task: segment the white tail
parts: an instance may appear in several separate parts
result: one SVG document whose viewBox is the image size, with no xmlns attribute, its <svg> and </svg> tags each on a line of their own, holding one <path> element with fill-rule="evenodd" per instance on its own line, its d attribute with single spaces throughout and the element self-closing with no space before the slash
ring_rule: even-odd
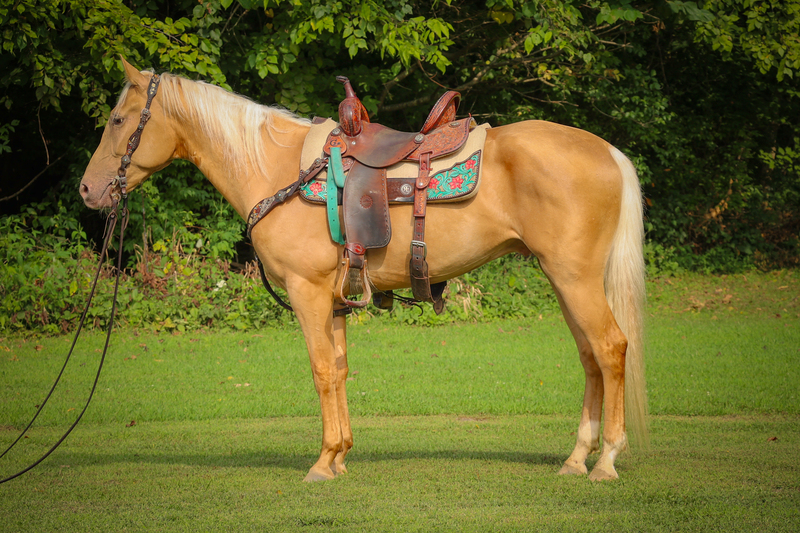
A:
<svg viewBox="0 0 800 533">
<path fill-rule="evenodd" d="M 628 340 L 625 369 L 625 411 L 626 429 L 634 444 L 645 449 L 650 447 L 647 420 L 648 415 L 643 342 L 643 317 L 645 301 L 645 268 L 643 254 L 643 242 L 644 236 L 642 194 L 636 171 L 629 159 L 616 148 L 611 147 L 610 152 L 619 167 L 623 177 L 623 186 L 620 218 L 605 271 L 605 284 L 606 296 L 616 321 Z"/>
</svg>

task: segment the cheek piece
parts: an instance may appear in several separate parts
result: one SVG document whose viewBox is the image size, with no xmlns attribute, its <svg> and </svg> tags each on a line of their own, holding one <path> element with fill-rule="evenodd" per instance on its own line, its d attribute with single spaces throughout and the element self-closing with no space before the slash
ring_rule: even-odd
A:
<svg viewBox="0 0 800 533">
<path fill-rule="evenodd" d="M 112 189 L 111 196 L 116 206 L 122 199 L 127 199 L 127 179 L 126 174 L 133 154 L 139 146 L 142 133 L 145 126 L 151 117 L 150 107 L 157 92 L 160 81 L 160 75 L 153 74 L 147 90 L 147 100 L 145 106 L 142 110 L 139 124 L 136 129 L 131 135 L 128 142 L 126 152 L 121 159 L 121 164 L 118 170 L 118 175 L 111 181 Z"/>
</svg>

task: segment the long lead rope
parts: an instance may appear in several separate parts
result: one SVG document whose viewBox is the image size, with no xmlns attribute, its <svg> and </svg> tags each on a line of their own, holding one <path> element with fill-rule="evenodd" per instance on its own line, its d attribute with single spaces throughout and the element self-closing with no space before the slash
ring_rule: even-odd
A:
<svg viewBox="0 0 800 533">
<path fill-rule="evenodd" d="M 121 263 L 125 229 L 128 222 L 127 194 L 123 198 L 120 234 L 113 299 L 104 347 L 93 384 L 85 405 L 75 421 L 54 445 L 39 459 L 19 472 L 0 480 L 1 484 L 16 478 L 27 472 L 42 462 L 66 439 L 81 420 L 89 405 L 97 386 L 108 348 L 116 310 L 119 283 L 122 267 Z M 16 439 L 0 456 L 0 459 L 18 443 L 31 427 L 44 408 L 57 386 L 71 357 L 85 322 L 95 291 L 110 241 L 116 226 L 119 208 L 118 203 L 114 210 L 109 215 L 107 219 L 103 247 L 88 298 L 72 343 L 65 361 L 48 394 L 38 407 L 37 411 L 29 423 Z"/>
<path fill-rule="evenodd" d="M 129 220 L 127 184 L 126 174 L 133 154 L 139 146 L 142 133 L 151 116 L 150 107 L 159 87 L 160 81 L 159 75 L 153 74 L 148 86 L 146 103 L 141 112 L 140 121 L 136 129 L 129 137 L 126 153 L 122 157 L 117 176 L 111 181 L 113 208 L 107 219 L 103 246 L 89 297 L 67 357 L 52 387 L 30 422 L 17 438 L 0 456 L 0 459 L 19 442 L 36 420 L 58 384 L 69 361 L 83 326 L 91 304 L 104 260 L 117 222 L 117 217 L 121 218 L 120 234 L 113 299 L 104 347 L 93 384 L 85 405 L 75 421 L 56 443 L 39 459 L 18 473 L 0 480 L 1 484 L 16 478 L 30 470 L 47 458 L 69 435 L 79 422 L 86 411 L 96 389 L 108 349 L 116 311 L 119 282 L 122 269 L 122 255 L 125 230 Z M 120 213 L 120 200 L 123 208 Z"/>
</svg>

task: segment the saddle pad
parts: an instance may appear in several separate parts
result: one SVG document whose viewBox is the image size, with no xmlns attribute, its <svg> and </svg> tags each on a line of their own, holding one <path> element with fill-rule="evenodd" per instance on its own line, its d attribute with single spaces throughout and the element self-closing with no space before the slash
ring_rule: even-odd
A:
<svg viewBox="0 0 800 533">
<path fill-rule="evenodd" d="M 471 131 L 468 139 L 462 149 L 448 156 L 431 161 L 431 178 L 428 190 L 428 201 L 433 203 L 465 200 L 476 194 L 478 190 L 483 148 L 489 124 L 482 124 Z M 387 190 L 390 203 L 414 203 L 414 185 L 420 169 L 416 162 L 400 162 L 387 169 Z M 305 140 L 301 158 L 301 170 L 310 167 L 314 160 L 322 155 L 322 148 L 329 134 L 338 124 L 334 121 L 328 118 L 325 122 L 313 125 Z M 310 202 L 324 204 L 327 199 L 327 171 L 322 171 L 311 181 L 301 186 L 300 191 L 301 197 Z"/>
</svg>

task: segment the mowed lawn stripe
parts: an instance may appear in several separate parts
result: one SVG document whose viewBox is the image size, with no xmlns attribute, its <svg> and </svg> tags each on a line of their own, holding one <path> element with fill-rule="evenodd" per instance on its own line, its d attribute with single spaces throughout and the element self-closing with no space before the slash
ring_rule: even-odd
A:
<svg viewBox="0 0 800 533">
<path fill-rule="evenodd" d="M 709 531 L 792 531 L 799 524 L 800 492 L 796 454 L 800 441 L 800 422 L 796 416 L 700 417 L 657 416 L 652 419 L 653 449 L 647 453 L 626 453 L 619 460 L 620 481 L 612 483 L 592 483 L 585 477 L 564 477 L 555 475 L 572 442 L 573 419 L 561 416 L 509 415 L 477 418 L 441 415 L 402 417 L 356 417 L 357 437 L 348 475 L 331 482 L 310 485 L 300 482 L 317 451 L 319 422 L 312 417 L 143 423 L 133 426 L 83 425 L 49 462 L 1 490 L 2 531 L 85 531 L 301 531 L 316 528 L 337 531 Z M 58 428 L 36 430 L 31 438 L 38 443 L 54 439 Z"/>
<path fill-rule="evenodd" d="M 430 327 L 398 327 L 375 322 L 349 327 L 349 403 L 352 415 L 503 414 L 556 414 L 579 417 L 584 379 L 574 342 L 561 318 L 552 315 L 541 320 L 500 322 Z M 319 415 L 319 406 L 302 337 L 297 331 L 278 329 L 249 333 L 203 333 L 179 335 L 134 334 L 125 330 L 116 333 L 97 393 L 84 422 L 117 424 L 130 422 Z M 647 326 L 647 383 L 652 414 L 697 415 L 726 415 L 768 413 L 800 414 L 800 364 L 800 320 L 732 315 L 716 319 L 707 314 L 650 317 Z M 1 343 L 10 349 L 0 359 L 0 424 L 23 428 L 49 388 L 62 363 L 69 339 L 61 337 L 30 340 L 6 339 Z M 86 334 L 59 388 L 37 423 L 43 425 L 66 425 L 84 402 L 94 376 L 102 340 L 101 334 Z"/>
</svg>

